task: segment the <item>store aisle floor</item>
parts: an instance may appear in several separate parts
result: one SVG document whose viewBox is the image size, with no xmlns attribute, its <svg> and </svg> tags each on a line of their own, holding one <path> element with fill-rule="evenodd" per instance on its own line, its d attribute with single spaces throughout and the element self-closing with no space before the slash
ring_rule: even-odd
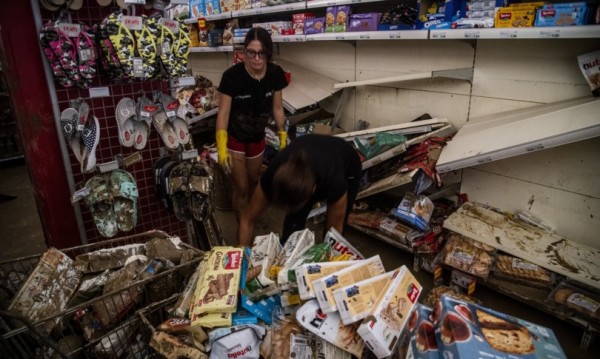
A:
<svg viewBox="0 0 600 359">
<path fill-rule="evenodd" d="M 0 167 L 0 203 L 0 261 L 14 259 L 44 252 L 46 248 L 46 244 L 27 168 L 23 163 Z M 17 197 L 12 199 L 9 197 Z"/>
</svg>

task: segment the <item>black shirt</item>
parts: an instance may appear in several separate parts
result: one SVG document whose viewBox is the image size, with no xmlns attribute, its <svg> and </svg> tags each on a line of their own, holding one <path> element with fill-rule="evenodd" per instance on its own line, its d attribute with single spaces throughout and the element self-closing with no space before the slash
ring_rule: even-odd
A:
<svg viewBox="0 0 600 359">
<path fill-rule="evenodd" d="M 351 145 L 341 138 L 331 136 L 315 135 L 306 135 L 296 139 L 273 160 L 261 178 L 261 185 L 267 199 L 271 200 L 270 188 L 276 171 L 291 155 L 301 149 L 305 151 L 309 164 L 316 177 L 316 186 L 315 191 L 309 202 L 313 203 L 327 199 L 327 203 L 332 203 L 340 199 L 348 189 L 348 179 L 361 176 L 361 164 L 359 156 Z"/>
<path fill-rule="evenodd" d="M 281 90 L 287 86 L 284 70 L 279 66 L 272 63 L 267 63 L 267 69 L 265 75 L 261 80 L 257 80 L 250 76 L 246 70 L 243 63 L 238 63 L 225 71 L 222 76 L 218 91 L 230 96 L 232 100 L 228 126 L 228 132 L 237 139 L 243 142 L 254 142 L 264 138 L 264 129 L 267 120 L 272 114 L 274 93 Z"/>
</svg>

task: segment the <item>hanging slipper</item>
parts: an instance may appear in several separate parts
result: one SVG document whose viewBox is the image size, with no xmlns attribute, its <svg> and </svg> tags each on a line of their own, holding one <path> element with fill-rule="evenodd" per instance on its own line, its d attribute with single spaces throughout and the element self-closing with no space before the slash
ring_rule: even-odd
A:
<svg viewBox="0 0 600 359">
<path fill-rule="evenodd" d="M 210 211 L 210 197 L 212 181 L 212 170 L 207 166 L 198 162 L 193 164 L 190 173 L 189 185 L 190 195 L 191 209 L 193 217 L 198 221 L 203 221 L 207 218 Z"/>
<path fill-rule="evenodd" d="M 96 164 L 96 157 L 95 153 L 99 142 L 100 134 L 99 122 L 96 116 L 91 116 L 80 135 L 84 145 L 85 145 L 84 160 L 82 164 L 82 173 L 90 172 L 93 170 Z"/>
<path fill-rule="evenodd" d="M 168 210 L 172 210 L 173 206 L 169 194 L 169 188 L 168 186 L 169 182 L 168 178 L 171 170 L 179 164 L 168 157 L 164 157 L 158 160 L 154 167 L 155 173 L 155 184 L 157 196 Z"/>
<path fill-rule="evenodd" d="M 163 110 L 158 110 L 160 111 L 156 112 L 152 119 L 154 127 L 157 131 L 165 144 L 166 147 L 170 149 L 175 149 L 178 147 L 179 143 L 177 139 L 177 135 L 171 124 L 168 120 L 167 116 Z"/>
<path fill-rule="evenodd" d="M 57 41 L 54 42 L 54 46 L 50 46 L 56 57 L 57 57 L 64 72 L 69 78 L 69 79 L 75 83 L 81 79 L 78 68 L 76 47 L 72 40 L 62 31 L 57 28 L 54 28 L 58 37 Z"/>
<path fill-rule="evenodd" d="M 110 42 L 115 50 L 124 75 L 130 78 L 134 76 L 133 60 L 135 48 L 135 40 L 129 29 L 122 24 L 115 14 L 111 14 L 108 18 L 106 26 Z"/>
<path fill-rule="evenodd" d="M 136 46 L 138 55 L 143 59 L 143 63 L 144 79 L 150 79 L 157 73 L 157 56 L 158 50 L 157 46 L 158 36 L 158 26 L 156 19 L 143 16 L 143 25 L 142 29 L 134 32 L 136 39 Z"/>
<path fill-rule="evenodd" d="M 113 199 L 113 207 L 116 218 L 118 229 L 126 232 L 131 230 L 136 226 L 137 220 L 137 200 L 139 196 L 135 179 L 129 172 L 117 169 L 111 172 L 109 181 L 110 189 Z"/>
<path fill-rule="evenodd" d="M 108 21 L 108 16 L 96 27 L 96 37 L 102 51 L 102 63 L 103 68 L 112 79 L 128 79 L 128 76 L 125 75 L 121 66 L 116 50 L 110 40 Z M 115 31 L 112 25 L 111 26 L 111 31 Z"/>
<path fill-rule="evenodd" d="M 173 49 L 174 44 L 175 40 L 175 36 L 170 29 L 163 25 L 159 25 L 160 36 L 159 37 L 158 43 L 160 51 L 160 60 L 167 77 L 172 78 L 177 76 L 176 66 L 177 62 Z"/>
<path fill-rule="evenodd" d="M 67 143 L 73 152 L 78 162 L 81 164 L 84 160 L 81 146 L 79 137 L 77 132 L 77 128 L 79 120 L 79 113 L 76 109 L 72 108 L 66 108 L 61 114 L 60 122 L 63 135 Z"/>
<path fill-rule="evenodd" d="M 119 134 L 118 138 L 121 145 L 125 147 L 130 147 L 134 145 L 135 140 L 134 136 L 135 128 L 134 124 L 137 118 L 136 109 L 136 105 L 133 99 L 127 98 L 123 98 L 118 103 L 115 110 L 115 117 L 117 122 Z"/>
<path fill-rule="evenodd" d="M 91 213 L 99 233 L 103 236 L 109 238 L 114 237 L 118 231 L 118 227 L 115 214 L 113 208 L 112 196 L 109 190 L 107 179 L 104 175 L 96 175 L 86 182 L 86 187 L 90 188 L 90 194 L 85 197 L 85 202 Z"/>
<path fill-rule="evenodd" d="M 134 148 L 139 150 L 144 149 L 147 143 L 150 133 L 152 118 L 159 109 L 160 108 L 156 105 L 144 95 L 145 96 L 140 97 L 136 103 L 136 108 L 137 120 L 134 124 Z"/>
<path fill-rule="evenodd" d="M 187 144 L 190 140 L 190 135 L 188 127 L 185 119 L 178 116 L 179 110 L 179 101 L 171 96 L 161 92 L 161 102 L 164 110 L 175 132 L 178 143 L 183 145 Z"/>
<path fill-rule="evenodd" d="M 75 84 L 67 75 L 61 65 L 60 57 L 56 55 L 53 49 L 61 46 L 60 37 L 59 39 L 58 33 L 53 23 L 49 22 L 40 30 L 40 43 L 44 53 L 49 63 L 54 76 L 60 85 L 67 88 L 71 87 Z"/>
<path fill-rule="evenodd" d="M 182 162 L 173 168 L 170 173 L 168 178 L 169 180 L 169 195 L 171 199 L 175 216 L 181 221 L 188 222 L 192 217 L 188 193 L 189 177 L 191 168 L 191 164 L 187 162 Z"/>
<path fill-rule="evenodd" d="M 96 57 L 95 45 L 93 39 L 94 35 L 91 28 L 83 24 L 82 29 L 75 42 L 78 57 L 78 70 L 81 78 L 78 82 L 79 87 L 84 88 L 88 88 L 91 84 L 92 80 L 96 75 Z"/>
<path fill-rule="evenodd" d="M 187 25 L 184 24 L 184 22 L 179 20 L 179 28 L 174 45 L 173 51 L 176 59 L 176 63 L 175 68 L 176 76 L 184 76 L 187 72 L 188 56 L 190 52 L 191 41 L 188 33 L 189 29 Z"/>
</svg>

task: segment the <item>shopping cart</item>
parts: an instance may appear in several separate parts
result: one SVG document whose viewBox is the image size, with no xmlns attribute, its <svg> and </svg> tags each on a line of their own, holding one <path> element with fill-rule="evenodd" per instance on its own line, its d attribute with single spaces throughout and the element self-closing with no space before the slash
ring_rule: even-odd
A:
<svg viewBox="0 0 600 359">
<path fill-rule="evenodd" d="M 139 320 L 134 313 L 138 310 L 182 291 L 186 282 L 202 259 L 203 252 L 184 243 L 180 243 L 184 248 L 192 250 L 195 258 L 152 276 L 132 283 L 126 287 L 101 295 L 82 303 L 73 306 L 47 318 L 31 324 L 26 320 L 4 310 L 0 311 L 0 358 L 76 358 L 85 357 L 98 358 L 141 357 L 135 354 L 136 341 L 139 336 Z M 0 262 L 0 301 L 3 310 L 24 284 L 37 265 L 42 254 L 3 262 Z M 145 243 L 154 238 L 170 238 L 165 232 L 155 230 L 116 239 L 60 250 L 73 259 L 78 255 L 98 250 L 128 245 Z M 108 326 L 100 324 L 94 316 L 99 308 L 119 308 L 119 315 L 115 323 Z"/>
</svg>

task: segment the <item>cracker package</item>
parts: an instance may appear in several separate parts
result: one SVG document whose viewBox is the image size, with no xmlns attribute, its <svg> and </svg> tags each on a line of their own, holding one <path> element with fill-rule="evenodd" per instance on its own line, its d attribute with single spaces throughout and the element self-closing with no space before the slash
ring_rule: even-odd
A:
<svg viewBox="0 0 600 359">
<path fill-rule="evenodd" d="M 499 358 L 553 358 L 557 359 L 566 358 L 552 330 L 484 307 L 443 295 L 433 315 L 436 319 L 435 326 L 436 338 L 439 349 L 439 357 L 461 359 L 480 357 Z"/>
<path fill-rule="evenodd" d="M 54 315 L 65 309 L 71 297 L 74 293 L 78 286 L 81 278 L 81 273 L 73 267 L 74 263 L 66 254 L 54 248 L 49 248 L 42 256 L 36 267 L 23 285 L 13 299 L 7 311 L 20 315 L 33 323 Z M 55 325 L 55 321 L 47 321 L 43 328 L 48 334 Z"/>
<path fill-rule="evenodd" d="M 372 311 L 363 321 L 358 328 L 357 332 L 363 339 L 368 346 L 378 358 L 382 358 L 391 355 L 395 345 L 398 341 L 409 316 L 415 305 L 422 290 L 422 287 L 409 270 L 403 265 L 399 270 L 395 271 L 394 275 L 389 285 L 379 298 Z"/>
<path fill-rule="evenodd" d="M 356 329 L 357 325 L 349 325 L 347 326 L 343 324 L 338 312 L 326 313 L 322 312 L 317 301 L 313 299 L 308 301 L 300 308 L 296 311 L 296 319 L 302 327 L 330 343 L 360 358 L 365 344 L 357 334 Z"/>
<path fill-rule="evenodd" d="M 309 248 L 315 244 L 314 233 L 308 229 L 295 232 L 290 235 L 269 271 L 269 278 L 276 280 L 280 270 L 286 266 L 292 263 L 304 253 Z"/>
<path fill-rule="evenodd" d="M 209 253 L 205 271 L 199 279 L 195 293 L 195 314 L 222 312 L 233 313 L 236 309 L 237 303 L 242 257 L 242 249 L 233 247 L 222 247 L 216 246 Z"/>
<path fill-rule="evenodd" d="M 265 296 L 269 296 L 277 293 L 277 285 L 275 281 L 269 278 L 269 269 L 273 264 L 281 248 L 279 238 L 276 234 L 272 233 L 268 235 L 255 237 L 252 248 L 250 258 L 250 267 L 245 282 L 244 294 L 251 299 L 257 299 Z"/>
<path fill-rule="evenodd" d="M 324 313 L 330 313 L 337 310 L 336 304 L 333 295 L 333 291 L 335 290 L 372 277 L 378 275 L 383 274 L 385 270 L 379 255 L 367 259 L 314 281 L 313 286 L 319 305 Z"/>
<path fill-rule="evenodd" d="M 333 295 L 334 299 L 342 320 L 345 326 L 363 319 L 369 314 L 376 303 L 380 295 L 383 293 L 390 282 L 392 277 L 397 275 L 400 269 L 386 273 L 334 290 Z"/>
<path fill-rule="evenodd" d="M 209 328 L 220 327 L 226 327 L 232 325 L 232 313 L 205 313 L 197 314 L 193 313 L 190 318 L 192 327 L 205 327 Z"/>
<path fill-rule="evenodd" d="M 347 260 L 358 260 L 366 258 L 343 237 L 336 229 L 332 227 L 327 233 L 325 237 L 324 242 L 330 244 L 332 251 L 332 257 L 336 257 L 347 254 L 351 256 Z"/>
<path fill-rule="evenodd" d="M 315 298 L 316 296 L 313 286 L 314 281 L 337 271 L 348 267 L 358 262 L 356 261 L 339 261 L 335 262 L 307 263 L 295 268 L 297 285 L 298 285 L 298 292 L 301 299 L 304 300 Z"/>
</svg>

